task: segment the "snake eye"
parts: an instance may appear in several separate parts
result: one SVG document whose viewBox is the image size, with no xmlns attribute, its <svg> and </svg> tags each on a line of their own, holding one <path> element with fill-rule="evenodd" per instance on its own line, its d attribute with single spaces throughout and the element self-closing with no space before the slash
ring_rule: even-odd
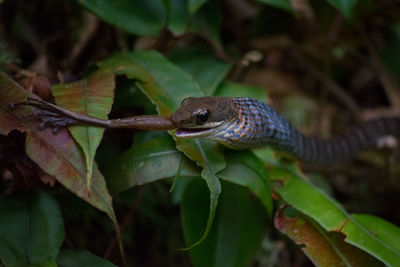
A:
<svg viewBox="0 0 400 267">
<path fill-rule="evenodd" d="M 200 111 L 196 112 L 195 116 L 196 122 L 198 125 L 201 125 L 208 121 L 210 114 L 211 113 L 207 110 L 198 110 Z"/>
</svg>

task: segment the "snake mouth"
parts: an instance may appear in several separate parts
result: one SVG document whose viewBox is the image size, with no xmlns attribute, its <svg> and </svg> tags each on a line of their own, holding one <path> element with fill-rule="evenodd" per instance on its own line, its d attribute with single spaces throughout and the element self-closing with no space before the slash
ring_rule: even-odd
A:
<svg viewBox="0 0 400 267">
<path fill-rule="evenodd" d="M 178 128 L 175 133 L 176 136 L 182 138 L 189 138 L 198 137 L 207 136 L 211 134 L 215 128 Z"/>
<path fill-rule="evenodd" d="M 181 127 L 183 128 L 181 128 L 177 127 L 177 129 L 175 133 L 176 136 L 180 138 L 188 138 L 207 137 L 213 135 L 223 128 L 224 128 L 227 123 L 230 123 L 228 122 L 221 121 L 219 122 L 211 122 L 201 126 L 194 126 L 190 128 Z"/>
</svg>

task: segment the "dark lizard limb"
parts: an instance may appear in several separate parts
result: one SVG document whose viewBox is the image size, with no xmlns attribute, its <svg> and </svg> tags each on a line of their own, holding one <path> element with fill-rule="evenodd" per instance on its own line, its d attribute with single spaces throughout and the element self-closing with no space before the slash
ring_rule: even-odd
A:
<svg viewBox="0 0 400 267">
<path fill-rule="evenodd" d="M 33 106 L 35 110 L 32 116 L 41 120 L 40 128 L 52 127 L 54 131 L 62 127 L 70 125 L 77 125 L 96 126 L 106 128 L 128 128 L 146 130 L 173 130 L 175 127 L 169 116 L 145 115 L 137 116 L 121 119 L 105 120 L 71 111 L 64 109 L 60 107 L 37 98 L 28 98 L 28 101 L 12 104 L 11 105 L 12 109 L 22 105 Z"/>
</svg>

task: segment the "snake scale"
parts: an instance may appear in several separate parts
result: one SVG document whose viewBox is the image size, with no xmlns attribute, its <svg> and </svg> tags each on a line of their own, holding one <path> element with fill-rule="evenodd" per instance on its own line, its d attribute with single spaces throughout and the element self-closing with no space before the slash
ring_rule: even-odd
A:
<svg viewBox="0 0 400 267">
<path fill-rule="evenodd" d="M 176 136 L 183 138 L 196 138 L 200 137 L 217 141 L 229 147 L 238 149 L 265 146 L 269 146 L 277 150 L 288 152 L 304 162 L 320 164 L 340 163 L 352 159 L 361 151 L 370 148 L 375 145 L 380 138 L 388 135 L 398 137 L 400 133 L 400 118 L 382 118 L 369 121 L 357 126 L 340 136 L 336 136 L 326 140 L 303 135 L 291 125 L 289 121 L 268 105 L 251 98 L 219 97 L 213 96 L 196 98 L 192 97 L 186 98 L 172 116 L 172 120 L 177 129 Z"/>
</svg>

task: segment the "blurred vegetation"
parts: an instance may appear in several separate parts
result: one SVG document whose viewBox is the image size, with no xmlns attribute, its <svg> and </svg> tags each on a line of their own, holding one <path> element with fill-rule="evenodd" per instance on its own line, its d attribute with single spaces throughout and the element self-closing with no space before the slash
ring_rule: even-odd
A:
<svg viewBox="0 0 400 267">
<path fill-rule="evenodd" d="M 0 263 L 4 266 L 25 266 L 29 263 L 39 266 L 123 266 L 113 224 L 100 210 L 105 211 L 112 221 L 114 212 L 121 228 L 127 266 L 334 266 L 341 264 L 348 266 L 394 266 L 400 262 L 400 228 L 400 186 L 399 149 L 384 148 L 363 153 L 350 162 L 340 166 L 316 167 L 281 160 L 270 150 L 230 151 L 212 143 L 176 142 L 167 133 L 114 130 L 95 134 L 101 142 L 96 153 L 93 169 L 101 183 L 106 180 L 107 188 L 100 187 L 107 199 L 109 190 L 113 198 L 112 204 L 88 200 L 69 178 L 49 175 L 53 167 L 37 161 L 28 147 L 34 143 L 21 132 L 15 130 L 0 136 Z M 55 90 L 68 90 L 71 82 L 91 80 L 97 69 L 111 71 L 115 77 L 115 94 L 110 119 L 146 114 L 170 115 L 184 97 L 205 95 L 248 96 L 267 101 L 304 133 L 324 137 L 329 137 L 362 120 L 385 116 L 400 116 L 400 2 L 393 0 L 166 0 L 140 0 L 20 1 L 0 0 L 0 69 L 26 89 L 47 101 L 55 101 L 60 106 Z M 0 86 L 1 97 L 18 88 L 2 76 Z M 205 236 L 203 243 L 188 251 L 183 251 Z M 0 111 L 0 124 L 9 124 Z M 95 90 L 106 91 L 100 83 Z M 37 235 L 24 232 L 28 228 Z"/>
</svg>

